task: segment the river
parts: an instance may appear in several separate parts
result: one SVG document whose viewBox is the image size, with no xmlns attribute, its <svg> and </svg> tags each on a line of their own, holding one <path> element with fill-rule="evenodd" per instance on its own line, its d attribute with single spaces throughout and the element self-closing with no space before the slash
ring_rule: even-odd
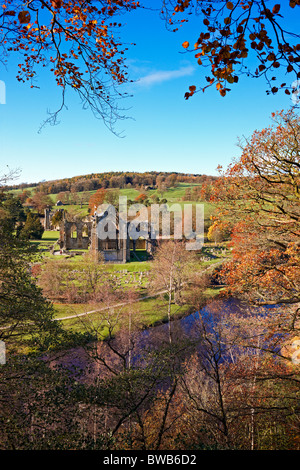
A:
<svg viewBox="0 0 300 470">
<path fill-rule="evenodd" d="M 149 354 L 169 346 L 169 324 L 165 323 L 142 330 L 136 330 L 129 333 L 127 329 L 116 335 L 109 345 L 105 340 L 89 344 L 88 347 L 77 347 L 54 354 L 51 358 L 52 365 L 60 365 L 76 373 L 85 382 L 93 381 L 95 377 L 103 377 L 110 376 L 112 370 L 121 371 L 123 367 L 140 367 L 147 362 Z M 204 327 L 207 335 L 214 332 L 216 340 L 220 334 L 220 327 L 230 329 L 233 318 L 244 319 L 253 314 L 253 310 L 247 304 L 236 299 L 231 298 L 226 300 L 213 300 L 197 312 L 171 322 L 171 330 L 172 344 L 181 348 L 182 360 L 199 348 Z M 270 309 L 266 306 L 259 314 L 263 314 Z"/>
</svg>

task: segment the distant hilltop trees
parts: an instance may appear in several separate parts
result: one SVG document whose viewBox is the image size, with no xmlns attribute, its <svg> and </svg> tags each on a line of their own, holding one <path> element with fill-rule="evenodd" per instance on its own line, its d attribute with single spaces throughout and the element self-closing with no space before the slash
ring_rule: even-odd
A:
<svg viewBox="0 0 300 470">
<path fill-rule="evenodd" d="M 218 177 L 198 174 L 188 174 L 172 172 L 173 173 L 155 172 L 147 172 L 143 173 L 129 172 L 107 172 L 103 173 L 95 173 L 57 180 L 49 181 L 45 181 L 37 183 L 24 183 L 16 185 L 7 186 L 6 190 L 19 189 L 25 190 L 30 187 L 35 187 L 37 192 L 48 194 L 57 194 L 64 191 L 79 192 L 97 190 L 102 188 L 106 189 L 111 188 L 143 188 L 148 189 L 150 188 L 173 187 L 182 182 L 193 184 L 206 183 L 214 181 Z"/>
</svg>

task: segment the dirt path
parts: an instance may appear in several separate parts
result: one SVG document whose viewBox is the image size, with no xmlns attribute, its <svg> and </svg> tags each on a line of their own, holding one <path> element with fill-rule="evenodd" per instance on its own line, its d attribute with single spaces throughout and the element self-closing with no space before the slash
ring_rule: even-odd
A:
<svg viewBox="0 0 300 470">
<path fill-rule="evenodd" d="M 155 297 L 159 295 L 167 292 L 167 290 L 163 290 L 163 291 L 158 292 L 151 295 L 144 296 L 132 301 L 133 302 L 123 302 L 116 304 L 113 305 L 109 307 L 102 307 L 95 310 L 93 310 L 86 312 L 81 313 L 63 317 L 58 318 L 54 318 L 53 321 L 61 321 L 79 317 L 99 312 L 107 309 L 108 308 L 114 308 L 121 307 L 127 305 L 131 303 L 136 303 L 141 301 L 144 300 Z"/>
<path fill-rule="evenodd" d="M 146 296 L 141 297 L 131 302 L 124 302 L 113 305 L 109 308 L 120 307 L 130 304 L 128 303 L 136 303 L 147 299 L 152 298 L 157 296 L 168 292 L 166 289 Z M 53 321 L 61 321 L 84 316 L 102 311 L 106 310 L 109 307 L 103 307 L 101 308 L 81 313 L 63 317 L 58 318 L 54 318 Z M 209 270 L 213 268 L 214 269 L 216 265 L 212 265 L 214 266 L 208 266 L 203 272 L 209 271 Z M 218 264 L 220 263 L 215 263 Z"/>
</svg>

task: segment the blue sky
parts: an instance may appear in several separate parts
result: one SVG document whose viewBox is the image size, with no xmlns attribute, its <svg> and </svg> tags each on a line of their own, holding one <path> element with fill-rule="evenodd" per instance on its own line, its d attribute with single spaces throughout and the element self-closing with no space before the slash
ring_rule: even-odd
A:
<svg viewBox="0 0 300 470">
<path fill-rule="evenodd" d="M 6 83 L 6 105 L 0 105 L 0 171 L 2 174 L 7 164 L 11 168 L 20 168 L 22 172 L 18 182 L 34 182 L 57 179 L 96 172 L 113 171 L 160 171 L 194 173 L 215 175 L 218 164 L 227 166 L 233 158 L 241 154 L 236 144 L 239 136 L 250 136 L 253 131 L 269 125 L 271 112 L 290 107 L 290 98 L 284 94 L 266 96 L 266 82 L 243 77 L 224 99 L 212 88 L 187 100 L 183 97 L 189 85 L 197 85 L 205 72 L 201 71 L 192 54 L 185 54 L 181 45 L 184 40 L 196 41 L 199 30 L 199 18 L 194 18 L 177 33 L 171 33 L 166 30 L 163 22 L 155 12 L 139 11 L 123 17 L 125 24 L 121 33 L 124 41 L 137 43 L 127 53 L 130 77 L 137 82 L 125 86 L 124 90 L 134 95 L 121 103 L 129 118 L 118 123 L 115 129 L 123 138 L 113 135 L 89 110 L 84 110 L 76 94 L 71 92 L 67 94 L 68 109 L 61 113 L 59 126 L 47 126 L 38 134 L 39 126 L 47 116 L 47 109 L 54 110 L 59 103 L 59 91 L 44 71 L 40 75 L 40 89 L 31 89 L 26 85 L 19 84 L 15 79 L 17 58 L 9 62 L 7 72 L 0 68 L 0 79 Z"/>
</svg>

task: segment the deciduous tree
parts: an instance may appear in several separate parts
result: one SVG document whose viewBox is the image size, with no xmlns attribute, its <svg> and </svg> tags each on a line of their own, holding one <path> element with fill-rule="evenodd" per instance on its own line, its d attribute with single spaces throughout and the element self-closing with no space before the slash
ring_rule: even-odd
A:
<svg viewBox="0 0 300 470">
<path fill-rule="evenodd" d="M 255 131 L 249 141 L 241 142 L 242 156 L 231 164 L 220 180 L 215 183 L 215 198 L 219 203 L 219 213 L 217 219 L 234 227 L 232 240 L 233 250 L 232 260 L 224 268 L 230 292 L 243 295 L 248 298 L 263 303 L 281 303 L 298 304 L 300 300 L 299 238 L 300 234 L 300 195 L 299 191 L 300 171 L 300 155 L 299 151 L 300 125 L 299 117 L 291 111 L 286 113 L 281 112 L 273 114 L 274 125 L 260 131 Z"/>
<path fill-rule="evenodd" d="M 53 112 L 47 120 L 52 124 L 56 124 L 57 114 L 65 105 L 65 95 L 67 88 L 76 91 L 85 106 L 90 108 L 97 117 L 101 117 L 108 126 L 113 126 L 115 119 L 121 117 L 115 100 L 121 95 L 114 87 L 127 81 L 127 76 L 124 66 L 123 56 L 126 49 L 117 38 L 117 31 L 121 25 L 119 15 L 137 8 L 138 2 L 130 0 L 120 1 L 109 0 L 94 2 L 84 0 L 56 1 L 35 0 L 21 3 L 14 0 L 4 0 L 0 9 L 0 26 L 1 60 L 5 61 L 13 53 L 20 53 L 22 58 L 18 65 L 17 80 L 21 82 L 29 82 L 31 87 L 38 87 L 37 76 L 39 67 L 48 67 L 61 91 L 62 99 L 60 109 Z"/>
<path fill-rule="evenodd" d="M 163 2 L 162 12 L 167 22 L 168 28 L 176 31 L 180 25 L 188 21 L 188 15 L 199 15 L 199 29 L 195 38 L 184 41 L 182 45 L 185 50 L 193 54 L 199 66 L 207 69 L 204 83 L 199 87 L 191 85 L 185 95 L 186 100 L 200 90 L 204 91 L 211 86 L 215 86 L 220 95 L 224 96 L 231 89 L 231 85 L 238 83 L 241 76 L 245 75 L 255 78 L 263 76 L 268 86 L 267 93 L 276 94 L 281 88 L 289 95 L 294 91 L 293 82 L 300 78 L 300 36 L 298 32 L 289 29 L 285 18 L 291 11 L 297 16 L 300 4 L 298 0 L 277 3 L 272 6 L 267 2 L 263 0 L 204 1 L 200 0 L 168 0 Z M 277 72 L 282 69 L 286 72 L 288 83 L 282 80 Z"/>
<path fill-rule="evenodd" d="M 29 82 L 31 87 L 39 87 L 37 76 L 39 67 L 48 67 L 61 91 L 62 97 L 59 109 L 52 112 L 45 122 L 56 123 L 58 114 L 65 106 L 66 90 L 71 89 L 79 95 L 85 107 L 90 108 L 96 117 L 100 117 L 113 131 L 116 120 L 125 118 L 118 106 L 118 99 L 126 94 L 119 91 L 118 86 L 128 81 L 124 55 L 127 49 L 118 37 L 121 14 L 137 10 L 141 3 L 131 0 L 106 0 L 95 2 L 83 0 L 61 1 L 32 0 L 22 3 L 15 0 L 4 0 L 0 10 L 0 58 L 4 62 L 15 53 L 21 54 L 21 58 L 16 75 L 19 82 Z M 281 89 L 297 98 L 297 85 L 292 84 L 299 78 L 300 48 L 298 31 L 289 30 L 285 16 L 287 10 L 297 13 L 300 0 L 291 0 L 287 6 L 277 2 L 271 9 L 266 1 L 254 0 L 213 1 L 191 0 L 162 0 L 160 11 L 173 32 L 186 22 L 190 14 L 197 15 L 202 20 L 199 33 L 192 41 L 194 45 L 190 47 L 190 41 L 184 41 L 182 45 L 185 51 L 191 51 L 200 67 L 209 67 L 205 82 L 198 88 L 193 83 L 185 94 L 186 100 L 198 91 L 213 85 L 223 97 L 243 74 L 253 77 L 264 77 L 268 86 L 268 93 L 275 94 Z M 288 84 L 278 77 L 278 73 L 281 69 L 288 74 Z"/>
<path fill-rule="evenodd" d="M 43 192 L 37 191 L 33 196 L 31 199 L 31 202 L 34 207 L 39 213 L 43 214 L 44 210 L 44 209 L 53 207 L 53 202 L 50 196 Z"/>
<path fill-rule="evenodd" d="M 168 298 L 168 305 L 167 310 L 169 329 L 169 342 L 172 343 L 171 320 L 171 311 L 173 302 L 180 303 L 181 295 L 183 289 L 185 285 L 192 276 L 192 264 L 195 260 L 195 256 L 191 251 L 187 251 L 185 245 L 182 241 L 176 241 L 170 240 L 166 242 L 163 242 L 156 251 L 153 262 L 151 266 L 151 279 L 152 287 L 157 290 L 162 288 L 166 291 Z"/>
<path fill-rule="evenodd" d="M 89 202 L 89 209 L 92 215 L 93 213 L 94 215 L 95 209 L 96 211 L 99 205 L 103 204 L 104 201 L 107 194 L 107 192 L 104 188 L 100 188 L 90 197 Z"/>
</svg>

